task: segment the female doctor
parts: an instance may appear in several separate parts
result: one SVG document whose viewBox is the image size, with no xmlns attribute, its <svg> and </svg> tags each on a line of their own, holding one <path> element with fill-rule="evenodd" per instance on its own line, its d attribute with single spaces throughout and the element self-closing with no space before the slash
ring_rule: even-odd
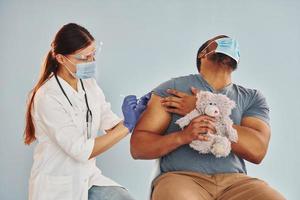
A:
<svg viewBox="0 0 300 200">
<path fill-rule="evenodd" d="M 124 122 L 111 111 L 110 104 L 105 101 L 105 96 L 93 77 L 96 67 L 94 58 L 96 46 L 93 36 L 84 28 L 76 24 L 71 23 L 65 25 L 58 31 L 52 44 L 52 48 L 45 61 L 41 76 L 31 93 L 28 103 L 26 118 L 26 125 L 24 134 L 25 144 L 31 144 L 34 140 L 38 141 L 34 154 L 34 159 L 29 182 L 29 200 L 107 200 L 127 200 L 132 199 L 127 190 L 112 180 L 104 176 L 96 165 L 95 157 L 106 151 L 132 131 L 140 115 L 147 105 L 149 95 L 145 95 L 138 101 L 134 95 L 125 97 L 122 107 Z M 106 134 L 97 137 L 97 130 L 104 130 Z"/>
</svg>

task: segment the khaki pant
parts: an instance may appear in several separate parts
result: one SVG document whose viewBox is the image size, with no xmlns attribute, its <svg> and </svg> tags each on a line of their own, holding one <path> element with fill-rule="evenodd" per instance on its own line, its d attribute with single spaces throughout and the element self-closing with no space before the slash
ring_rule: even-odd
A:
<svg viewBox="0 0 300 200">
<path fill-rule="evenodd" d="M 285 199 L 283 196 L 272 188 L 265 182 L 256 178 L 252 178 L 244 174 L 238 173 L 234 173 L 209 175 L 193 172 L 175 171 L 177 172 L 169 172 L 162 175 L 155 179 L 152 185 L 153 189 L 152 196 L 152 200 L 226 200 L 280 200 Z"/>
</svg>

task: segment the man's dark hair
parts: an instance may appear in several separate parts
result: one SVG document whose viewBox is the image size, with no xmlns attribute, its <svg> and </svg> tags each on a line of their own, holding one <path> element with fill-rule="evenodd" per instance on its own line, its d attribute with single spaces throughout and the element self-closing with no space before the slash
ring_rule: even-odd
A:
<svg viewBox="0 0 300 200">
<path fill-rule="evenodd" d="M 234 71 L 237 67 L 237 62 L 232 58 L 224 54 L 220 53 L 213 53 L 207 58 L 210 60 L 216 63 L 224 63 L 225 59 L 226 60 L 226 64 L 232 68 Z M 228 36 L 224 35 L 219 35 L 207 41 L 203 44 L 200 47 L 197 53 L 196 62 L 198 71 L 200 72 L 201 68 L 201 59 L 199 56 L 199 55 L 209 44 L 210 43 L 215 40 L 221 38 L 228 38 Z"/>
</svg>

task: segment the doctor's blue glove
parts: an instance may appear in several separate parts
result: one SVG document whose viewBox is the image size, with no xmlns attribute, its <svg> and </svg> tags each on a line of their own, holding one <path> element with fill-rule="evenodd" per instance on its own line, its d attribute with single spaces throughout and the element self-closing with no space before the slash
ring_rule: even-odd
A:
<svg viewBox="0 0 300 200">
<path fill-rule="evenodd" d="M 140 98 L 138 104 L 139 106 L 139 104 L 142 105 L 146 106 L 147 105 L 149 100 L 150 100 L 151 96 L 151 92 L 148 93 Z"/>
<path fill-rule="evenodd" d="M 134 128 L 141 114 L 142 114 L 146 107 L 151 95 L 151 93 L 149 93 L 145 95 L 138 100 L 137 99 L 135 95 L 129 95 L 125 97 L 123 103 L 122 107 L 122 111 L 124 116 L 124 124 L 129 130 L 131 133 Z"/>
</svg>

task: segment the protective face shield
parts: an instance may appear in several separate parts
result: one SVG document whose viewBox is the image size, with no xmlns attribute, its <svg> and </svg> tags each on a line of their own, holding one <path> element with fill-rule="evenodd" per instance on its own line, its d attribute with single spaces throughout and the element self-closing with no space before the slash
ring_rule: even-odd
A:
<svg viewBox="0 0 300 200">
<path fill-rule="evenodd" d="M 216 49 L 209 52 L 204 55 L 204 56 L 208 55 L 212 53 L 221 53 L 226 55 L 232 58 L 238 63 L 239 63 L 240 57 L 239 46 L 237 40 L 230 38 L 219 38 L 209 43 L 202 51 L 203 52 L 213 43 L 215 42 L 217 45 Z"/>
<path fill-rule="evenodd" d="M 96 73 L 97 65 L 96 61 L 97 57 L 98 56 L 101 49 L 101 47 L 103 43 L 102 42 L 98 45 L 96 46 L 96 50 L 90 53 L 85 55 L 79 54 L 72 55 L 74 58 L 78 60 L 83 62 L 84 63 L 75 64 L 69 59 L 65 56 L 66 59 L 72 64 L 76 66 L 76 73 L 74 73 L 65 65 L 64 65 L 71 75 L 75 78 L 82 79 L 86 79 L 90 78 L 95 77 Z M 91 60 L 93 61 L 88 61 Z"/>
<path fill-rule="evenodd" d="M 78 54 L 72 55 L 73 57 L 79 61 L 87 62 L 87 61 L 91 60 L 95 61 L 98 60 L 99 55 L 102 49 L 103 43 L 104 42 L 101 42 L 95 41 L 95 50 L 87 54 Z"/>
</svg>

